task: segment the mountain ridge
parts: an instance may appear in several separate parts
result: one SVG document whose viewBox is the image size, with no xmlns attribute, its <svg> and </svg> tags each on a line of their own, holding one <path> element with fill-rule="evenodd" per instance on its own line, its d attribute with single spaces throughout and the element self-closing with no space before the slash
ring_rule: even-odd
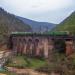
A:
<svg viewBox="0 0 75 75">
<path fill-rule="evenodd" d="M 73 34 L 75 34 L 75 11 L 73 12 L 72 12 L 70 16 L 69 16 L 59 24 L 51 31 L 67 31 Z"/>
<path fill-rule="evenodd" d="M 49 31 L 56 26 L 56 24 L 45 22 L 40 22 L 32 20 L 25 18 L 17 16 L 17 18 L 18 18 L 24 22 L 25 23 L 26 23 L 31 26 L 31 27 L 34 33 L 35 32 L 39 32 L 39 31 L 43 32 L 49 30 Z"/>
</svg>

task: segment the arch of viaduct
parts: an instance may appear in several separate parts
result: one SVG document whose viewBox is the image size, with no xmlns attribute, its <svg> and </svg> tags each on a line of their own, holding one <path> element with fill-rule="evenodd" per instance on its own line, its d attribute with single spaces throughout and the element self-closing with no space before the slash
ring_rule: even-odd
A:
<svg viewBox="0 0 75 75">
<path fill-rule="evenodd" d="M 58 48 L 60 52 L 62 50 L 63 53 L 64 51 L 66 55 L 67 55 L 71 54 L 74 50 L 75 49 L 74 46 L 74 37 L 69 35 L 54 35 L 56 36 L 52 35 L 38 34 L 11 34 L 9 41 L 11 50 L 15 52 L 17 54 L 24 54 L 28 56 L 35 56 L 48 58 L 48 57 L 52 51 L 57 49 L 58 51 Z M 63 42 L 65 43 L 61 45 L 61 46 L 59 45 Z M 64 45 L 66 46 L 63 46 Z"/>
</svg>

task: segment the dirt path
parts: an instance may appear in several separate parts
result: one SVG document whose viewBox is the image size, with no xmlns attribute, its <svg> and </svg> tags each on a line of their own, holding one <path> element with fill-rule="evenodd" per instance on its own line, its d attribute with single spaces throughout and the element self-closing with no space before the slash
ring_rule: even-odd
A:
<svg viewBox="0 0 75 75">
<path fill-rule="evenodd" d="M 4 74 L 0 73 L 0 75 L 7 75 L 5 74 Z"/>
<path fill-rule="evenodd" d="M 10 67 L 8 67 L 8 71 L 10 71 L 14 72 L 18 74 L 22 74 L 31 75 L 46 75 L 48 74 L 38 72 L 32 69 L 18 69 Z"/>
<path fill-rule="evenodd" d="M 0 51 L 0 67 L 3 66 L 9 57 L 11 53 L 10 51 Z"/>
</svg>

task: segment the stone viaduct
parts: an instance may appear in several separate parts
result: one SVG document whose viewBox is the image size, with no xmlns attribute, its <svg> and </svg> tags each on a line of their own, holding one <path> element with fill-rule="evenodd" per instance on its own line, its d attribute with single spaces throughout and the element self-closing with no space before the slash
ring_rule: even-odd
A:
<svg viewBox="0 0 75 75">
<path fill-rule="evenodd" d="M 9 48 L 14 52 L 17 54 L 24 54 L 31 57 L 32 56 L 39 57 L 43 57 L 48 58 L 48 57 L 53 50 L 56 51 L 60 52 L 61 53 L 65 53 L 67 55 L 72 54 L 70 53 L 74 52 L 75 47 L 74 44 L 74 37 L 72 35 L 64 34 L 59 34 L 55 35 L 57 34 L 43 33 L 34 33 L 20 32 L 15 32 L 11 34 L 9 40 Z"/>
</svg>

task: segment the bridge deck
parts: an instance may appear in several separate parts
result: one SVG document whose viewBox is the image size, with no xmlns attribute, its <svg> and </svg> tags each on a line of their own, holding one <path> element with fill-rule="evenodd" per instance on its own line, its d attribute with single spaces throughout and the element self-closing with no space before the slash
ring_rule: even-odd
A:
<svg viewBox="0 0 75 75">
<path fill-rule="evenodd" d="M 60 33 L 55 32 L 45 33 L 39 33 L 27 32 L 13 32 L 12 34 L 11 32 L 11 37 L 26 36 L 37 37 L 37 36 L 40 37 L 50 37 L 52 39 L 75 39 L 75 36 L 69 34 L 65 32 L 58 32 Z"/>
</svg>

